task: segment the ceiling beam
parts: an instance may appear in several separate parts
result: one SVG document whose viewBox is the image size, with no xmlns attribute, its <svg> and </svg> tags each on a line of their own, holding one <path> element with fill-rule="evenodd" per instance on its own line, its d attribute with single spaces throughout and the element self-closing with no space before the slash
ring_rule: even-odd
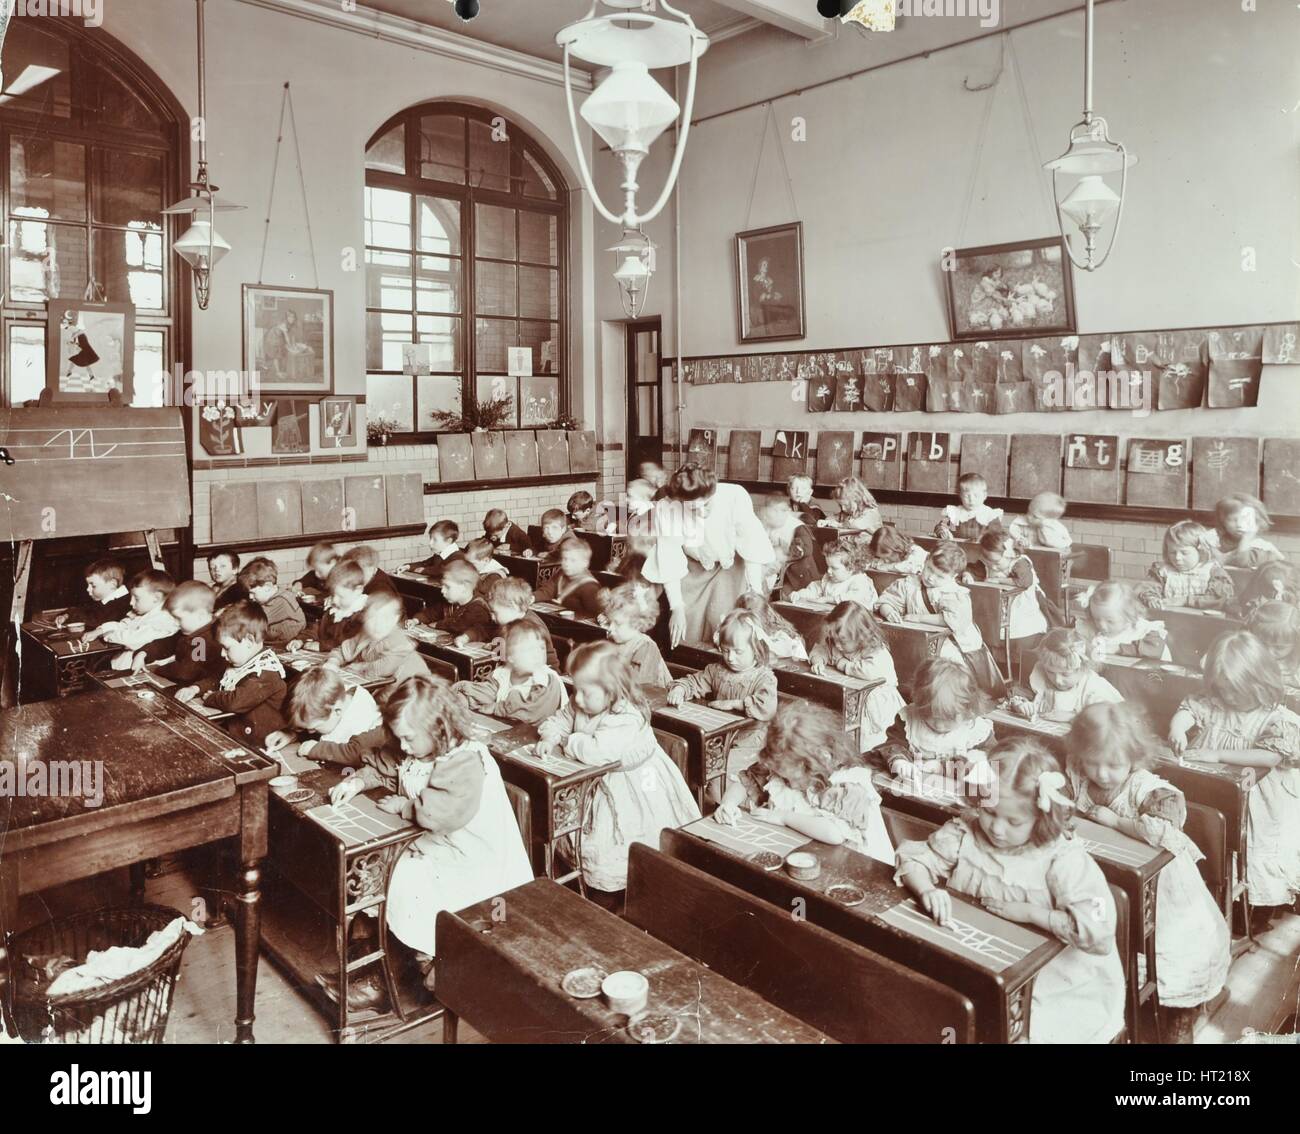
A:
<svg viewBox="0 0 1300 1134">
<path fill-rule="evenodd" d="M 808 40 L 819 40 L 831 35 L 830 25 L 818 14 L 813 0 L 719 0 L 722 4 L 744 15 Z"/>
</svg>

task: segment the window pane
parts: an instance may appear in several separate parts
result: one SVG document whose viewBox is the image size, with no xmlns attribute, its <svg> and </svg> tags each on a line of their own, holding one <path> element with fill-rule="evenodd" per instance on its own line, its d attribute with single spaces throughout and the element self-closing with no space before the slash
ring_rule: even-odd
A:
<svg viewBox="0 0 1300 1134">
<path fill-rule="evenodd" d="M 462 252 L 459 202 L 443 198 L 421 196 L 418 200 L 419 252 L 447 255 L 458 255 Z"/>
<path fill-rule="evenodd" d="M 465 152 L 464 119 L 457 115 L 424 115 L 421 120 L 420 149 L 420 177 L 463 184 L 465 180 Z"/>
<path fill-rule="evenodd" d="M 30 220 L 11 220 L 9 224 L 10 300 L 17 302 L 44 302 L 47 298 L 64 297 L 83 298 L 87 284 L 88 254 L 85 229 Z"/>
<path fill-rule="evenodd" d="M 87 106 L 88 117 L 100 124 L 130 129 L 137 129 L 160 132 L 161 124 L 147 104 L 121 79 L 104 67 L 96 67 L 94 71 L 98 88 L 98 106 Z"/>
<path fill-rule="evenodd" d="M 414 432 L 413 409 L 413 379 L 404 375 L 384 375 L 370 374 L 367 378 L 367 400 L 366 407 L 367 421 L 371 422 L 382 416 L 396 423 L 397 430 L 403 432 Z"/>
<path fill-rule="evenodd" d="M 419 414 L 418 427 L 419 431 L 431 431 L 444 427 L 432 418 L 433 413 L 440 411 L 456 414 L 462 413 L 461 379 L 457 377 L 429 376 L 420 376 L 416 379 Z"/>
<path fill-rule="evenodd" d="M 485 205 L 476 205 L 476 255 L 484 257 L 512 260 L 516 258 L 515 221 L 515 212 L 511 209 Z"/>
<path fill-rule="evenodd" d="M 10 324 L 8 345 L 10 402 L 15 406 L 21 406 L 24 401 L 38 398 L 46 385 L 46 368 L 45 351 L 46 329 L 43 325 L 23 324 Z"/>
<path fill-rule="evenodd" d="M 435 372 L 458 372 L 462 367 L 462 319 L 421 315 L 417 319 L 418 342 L 432 344 L 431 359 L 431 369 Z"/>
<path fill-rule="evenodd" d="M 106 300 L 110 302 L 129 302 L 139 308 L 160 309 L 164 308 L 163 265 L 163 243 L 161 233 L 128 231 L 95 228 L 94 237 L 96 281 L 104 288 Z"/>
<path fill-rule="evenodd" d="M 502 423 L 505 428 L 518 427 L 518 414 L 517 379 L 500 375 L 481 375 L 477 377 L 476 389 L 477 399 L 482 402 L 505 397 L 511 400 L 511 411 Z"/>
<path fill-rule="evenodd" d="M 558 319 L 558 273 L 554 270 L 545 268 L 519 267 L 519 302 L 521 315 L 549 319 Z"/>
<path fill-rule="evenodd" d="M 512 320 L 490 319 L 478 318 L 476 322 L 476 347 L 478 368 L 483 371 L 499 371 L 503 373 L 507 370 L 507 348 L 516 344 L 516 323 Z"/>
<path fill-rule="evenodd" d="M 70 59 L 68 41 L 59 36 L 44 33 L 37 28 L 39 21 L 30 19 L 10 20 L 4 44 L 4 91 L 0 96 L 0 108 L 20 110 L 66 118 L 70 116 L 71 107 Z"/>
<path fill-rule="evenodd" d="M 98 149 L 93 152 L 94 180 L 94 220 L 99 223 L 132 227 L 146 227 L 159 232 L 163 226 L 161 217 L 163 176 L 161 158 L 117 151 Z"/>
<path fill-rule="evenodd" d="M 134 364 L 132 405 L 138 407 L 160 407 L 166 404 L 167 375 L 165 359 L 165 335 L 163 331 L 141 330 L 137 329 L 134 334 Z"/>
<path fill-rule="evenodd" d="M 452 313 L 461 311 L 461 291 L 462 261 L 457 259 L 422 256 L 419 260 L 419 270 L 416 282 L 416 309 L 421 312 Z"/>
<path fill-rule="evenodd" d="M 655 396 L 657 388 L 650 386 L 635 386 L 637 401 L 637 435 L 644 437 L 654 437 L 660 435 L 657 420 L 658 400 Z"/>
<path fill-rule="evenodd" d="M 366 168 L 399 174 L 406 174 L 405 154 L 405 126 L 399 123 L 374 142 L 366 151 Z"/>
<path fill-rule="evenodd" d="M 400 371 L 402 367 L 402 345 L 414 341 L 411 315 L 385 312 L 368 312 L 366 318 L 367 331 L 366 340 L 366 365 L 368 370 L 391 370 Z"/>
<path fill-rule="evenodd" d="M 525 149 L 522 153 L 523 191 L 525 195 L 552 199 L 556 197 L 555 187 L 550 177 L 542 168 L 540 163 Z"/>
<path fill-rule="evenodd" d="M 366 249 L 366 307 L 411 310 L 413 306 L 413 287 L 411 271 L 411 255 L 407 253 Z"/>
<path fill-rule="evenodd" d="M 482 261 L 476 261 L 476 309 L 478 313 L 489 315 L 514 315 L 516 311 L 516 269 L 514 265 Z"/>
<path fill-rule="evenodd" d="M 508 193 L 510 187 L 510 144 L 506 127 L 496 131 L 486 123 L 470 120 L 470 141 L 469 158 L 470 184 L 476 187 Z"/>
<path fill-rule="evenodd" d="M 371 187 L 365 189 L 365 244 L 410 249 L 412 242 L 410 215 L 410 194 L 401 191 Z"/>
<path fill-rule="evenodd" d="M 10 213 L 37 218 L 80 221 L 85 219 L 86 210 L 85 187 L 85 152 L 83 146 L 34 136 L 10 138 Z"/>
<path fill-rule="evenodd" d="M 558 324 L 546 322 L 520 321 L 519 328 L 519 345 L 531 347 L 533 356 L 532 366 L 534 374 L 555 374 L 558 369 L 557 340 Z"/>
<path fill-rule="evenodd" d="M 519 215 L 519 260 L 555 266 L 558 262 L 557 229 L 557 219 L 553 216 L 546 214 L 521 211 Z"/>
</svg>

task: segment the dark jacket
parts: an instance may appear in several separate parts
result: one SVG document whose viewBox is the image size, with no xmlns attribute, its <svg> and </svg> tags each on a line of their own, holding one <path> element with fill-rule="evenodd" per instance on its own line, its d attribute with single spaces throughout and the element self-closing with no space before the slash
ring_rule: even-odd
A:
<svg viewBox="0 0 1300 1134">
<path fill-rule="evenodd" d="M 535 596 L 536 601 L 558 603 L 584 618 L 595 619 L 600 613 L 600 583 L 589 573 L 572 581 L 559 572 L 537 589 Z"/>
<path fill-rule="evenodd" d="M 248 676 L 229 692 L 219 689 L 219 677 L 206 679 L 198 683 L 206 706 L 236 714 L 233 718 L 224 722 L 227 731 L 233 736 L 246 743 L 260 747 L 271 732 L 287 728 L 283 710 L 288 691 L 285 680 L 273 671 Z"/>
<path fill-rule="evenodd" d="M 495 635 L 495 624 L 488 604 L 481 597 L 473 597 L 469 603 L 460 606 L 446 605 L 441 617 L 432 617 L 437 613 L 427 609 L 415 617 L 426 624 L 431 622 L 436 629 L 448 632 L 454 638 L 464 634 L 473 642 L 489 642 Z"/>
<path fill-rule="evenodd" d="M 391 576 L 381 569 L 377 569 L 371 580 L 364 586 L 364 594 L 371 595 L 386 591 L 400 597 L 400 594 Z"/>
<path fill-rule="evenodd" d="M 418 562 L 411 563 L 408 569 L 412 572 L 427 576 L 433 583 L 439 583 L 447 565 L 451 562 L 458 560 L 468 561 L 463 551 L 459 549 L 446 557 L 436 554 Z"/>
<path fill-rule="evenodd" d="M 95 601 L 89 602 L 84 606 L 68 610 L 68 622 L 83 622 L 87 630 L 95 629 L 108 622 L 121 621 L 131 610 L 131 601 L 129 593 L 103 603 Z"/>
<path fill-rule="evenodd" d="M 218 682 L 226 666 L 216 637 L 214 623 L 209 624 L 192 633 L 178 632 L 172 639 L 166 640 L 167 650 L 158 655 L 163 658 L 170 657 L 170 661 L 153 669 L 157 674 L 182 686 L 199 684 L 208 678 Z M 160 643 L 150 643 L 145 649 L 146 657 Z"/>
<path fill-rule="evenodd" d="M 245 588 L 238 581 L 234 581 L 227 589 L 217 594 L 214 605 L 214 611 L 218 611 L 227 606 L 242 601 L 248 600 L 248 594 Z"/>
<path fill-rule="evenodd" d="M 497 549 L 508 550 L 509 554 L 520 556 L 532 548 L 527 533 L 517 524 L 510 522 L 503 534 L 496 538 L 487 536 Z"/>
<path fill-rule="evenodd" d="M 781 581 L 781 592 L 784 597 L 808 586 L 825 575 L 826 565 L 822 547 L 811 528 L 805 524 L 800 524 L 796 529 L 790 543 L 787 562 Z"/>
</svg>

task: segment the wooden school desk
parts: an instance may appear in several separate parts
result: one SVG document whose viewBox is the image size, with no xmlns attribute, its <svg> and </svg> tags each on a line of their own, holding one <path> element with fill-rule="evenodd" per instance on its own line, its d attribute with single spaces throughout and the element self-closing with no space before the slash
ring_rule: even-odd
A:
<svg viewBox="0 0 1300 1134">
<path fill-rule="evenodd" d="M 1168 632 L 1170 650 L 1175 663 L 1199 669 L 1202 658 L 1220 636 L 1244 629 L 1244 624 L 1220 611 L 1168 606 L 1150 613 L 1150 619 L 1163 621 Z"/>
<path fill-rule="evenodd" d="M 489 643 L 468 643 L 462 647 L 452 646 L 452 634 L 424 625 L 405 631 L 416 644 L 417 649 L 430 665 L 431 672 L 450 681 L 477 681 L 486 679 L 501 663 L 494 648 Z"/>
<path fill-rule="evenodd" d="M 976 1035 L 980 1042 L 1008 1043 L 1027 1035 L 1033 982 L 1038 972 L 1065 947 L 1062 943 L 1035 930 L 999 918 L 953 894 L 954 920 L 959 923 L 960 933 L 937 926 L 893 879 L 894 868 L 845 847 L 819 844 L 783 827 L 774 828 L 743 817 L 745 828 L 724 828 L 707 818 L 661 834 L 661 850 L 788 911 L 799 899 L 807 920 L 966 995 L 976 1008 Z M 758 848 L 788 853 L 790 845 L 803 845 L 820 859 L 821 875 L 812 881 L 795 880 L 783 869 L 768 871 L 749 858 Z M 827 896 L 828 887 L 843 883 L 855 885 L 866 893 L 865 902 L 847 907 Z M 751 828 L 760 833 L 751 840 Z M 746 837 L 733 839 L 738 830 Z"/>
<path fill-rule="evenodd" d="M 675 1044 L 829 1043 L 822 1033 L 603 909 L 549 880 L 539 879 L 457 913 L 441 912 L 437 921 L 436 989 L 444 1008 L 444 1043 L 455 1043 L 459 1017 L 493 1043 L 636 1043 L 626 1029 L 627 1017 L 611 1010 L 602 996 L 575 999 L 560 987 L 566 972 L 594 965 L 607 971 L 641 971 L 650 983 L 648 1010 L 681 1018 Z"/>
<path fill-rule="evenodd" d="M 615 533 L 611 535 L 587 530 L 572 530 L 568 533 L 584 540 L 592 549 L 592 556 L 589 569 L 594 573 L 616 567 L 626 553 L 628 537 L 626 533 Z M 535 548 L 543 545 L 541 525 L 532 524 L 527 528 L 529 540 Z"/>
<path fill-rule="evenodd" d="M 434 582 L 429 576 L 414 571 L 392 571 L 390 576 L 397 591 L 402 597 L 415 605 L 414 609 L 418 609 L 427 604 L 442 604 L 444 601 L 440 585 Z M 407 611 L 413 608 L 408 603 Z"/>
<path fill-rule="evenodd" d="M 703 811 L 709 786 L 713 781 L 725 779 L 728 757 L 736 733 L 751 722 L 748 717 L 715 709 L 697 702 L 685 702 L 679 707 L 668 706 L 665 689 L 652 686 L 642 686 L 642 692 L 651 708 L 654 729 L 679 737 L 686 743 L 688 760 L 688 782 L 696 794 L 697 803 Z"/>
<path fill-rule="evenodd" d="M 267 783 L 278 771 L 277 763 L 238 744 L 219 729 L 185 711 L 164 695 L 97 689 L 58 701 L 49 701 L 0 712 L 0 736 L 6 737 L 0 760 L 19 776 L 36 763 L 102 761 L 103 805 L 93 808 L 81 797 L 51 795 L 15 800 L 0 831 L 0 985 L 0 1002 L 8 969 L 7 946 L 20 897 L 158 856 L 234 837 L 238 859 L 235 931 L 236 977 L 235 1042 L 252 1043 L 260 915 L 261 868 L 267 847 Z"/>
<path fill-rule="evenodd" d="M 607 633 L 605 628 L 592 619 L 580 617 L 560 604 L 548 602 L 535 602 L 531 608 L 545 624 L 553 639 L 557 637 L 567 639 L 575 644 L 606 640 Z"/>
<path fill-rule="evenodd" d="M 535 591 L 544 583 L 548 581 L 560 570 L 558 561 L 543 561 L 539 558 L 531 557 L 517 556 L 497 551 L 494 556 L 504 565 L 511 576 L 524 580 Z"/>
<path fill-rule="evenodd" d="M 1097 669 L 1126 699 L 1139 701 L 1146 710 L 1150 723 L 1159 739 L 1166 736 L 1173 715 L 1186 697 L 1203 693 L 1203 675 L 1197 670 L 1172 663 L 1138 658 L 1113 656 L 1106 658 Z"/>
<path fill-rule="evenodd" d="M 32 620 L 21 624 L 22 676 L 18 691 L 22 702 L 30 702 L 55 697 L 64 697 L 83 690 L 92 684 L 90 674 L 110 668 L 111 657 L 122 652 L 122 647 L 97 640 L 85 643 L 81 642 L 81 633 L 55 627 L 53 619 L 58 615 L 67 613 L 66 608 L 39 612 Z"/>
</svg>

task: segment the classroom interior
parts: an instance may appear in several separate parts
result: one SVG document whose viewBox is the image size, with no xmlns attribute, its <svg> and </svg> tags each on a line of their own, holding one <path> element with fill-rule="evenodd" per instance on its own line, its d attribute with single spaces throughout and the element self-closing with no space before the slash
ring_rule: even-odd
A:
<svg viewBox="0 0 1300 1134">
<path fill-rule="evenodd" d="M 1251 907 L 1249 865 L 1259 792 L 1300 776 L 1300 612 L 1279 712 L 1296 726 L 1277 763 L 1196 762 L 1167 747 L 1227 637 L 1246 638 L 1260 605 L 1300 607 L 1300 333 L 1297 9 L 1274 0 L 1002 0 L 980 5 L 794 0 L 672 0 L 657 7 L 586 0 L 481 0 L 471 20 L 447 0 L 128 0 L 37 18 L 19 2 L 0 39 L 5 244 L 0 266 L 0 600 L 9 606 L 0 704 L 0 1035 L 111 1043 L 1028 1042 L 1068 939 L 962 894 L 946 923 L 878 856 L 774 822 L 714 815 L 755 728 L 746 700 L 673 699 L 674 688 L 728 667 L 711 609 L 703 636 L 678 635 L 654 531 L 699 477 L 772 552 L 759 588 L 799 642 L 772 666 L 776 716 L 815 711 L 861 759 L 889 846 L 919 846 L 966 813 L 957 793 L 908 784 L 864 737 L 881 687 L 911 705 L 917 671 L 972 652 L 939 614 L 875 605 L 907 577 L 869 539 L 881 527 L 910 536 L 921 560 L 946 543 L 982 567 L 984 522 L 961 494 L 974 477 L 1004 525 L 1060 495 L 1066 540 L 1007 539 L 1054 614 L 1043 633 L 1083 624 L 1084 668 L 1141 711 L 1154 739 L 1146 760 L 1185 809 L 1165 845 L 1078 813 L 1067 841 L 1092 856 L 1122 991 L 1106 1042 L 1228 1044 L 1296 1031 L 1300 994 L 1300 787 L 1278 805 L 1284 898 Z M 509 807 L 533 881 L 439 912 L 432 960 L 389 921 L 390 885 L 426 829 L 379 806 L 385 787 L 332 806 L 340 768 L 305 751 L 267 749 L 267 733 L 185 699 L 150 659 L 74 633 L 91 565 L 113 560 L 132 594 L 141 570 L 205 584 L 256 560 L 282 590 L 297 579 L 301 625 L 268 662 L 290 685 L 320 668 L 333 597 L 309 557 L 323 543 L 392 587 L 413 665 L 439 687 L 492 686 L 472 715 L 490 789 Z M 506 626 L 461 640 L 442 581 L 445 555 L 484 537 L 493 510 L 517 524 L 522 548 L 489 545 L 490 571 L 524 581 L 569 698 L 614 590 L 653 593 L 648 633 L 663 680 L 642 681 L 646 726 L 691 817 L 623 850 L 619 887 L 595 886 L 583 851 L 624 770 L 546 747 L 546 728 L 491 711 Z M 987 748 L 1020 739 L 1068 759 L 1069 721 L 1032 710 L 1041 657 L 1012 631 L 1016 586 L 965 578 L 965 618 L 994 677 Z M 1224 930 L 1226 968 L 1204 999 L 1167 1016 L 1158 991 L 1161 881 L 1186 864 Z M 1108 583 L 1145 602 L 1168 574 L 1170 529 L 1191 520 L 1209 532 L 1200 563 L 1231 591 L 1216 602 L 1156 595 L 1141 615 L 1162 628 L 1156 651 L 1092 649 L 1091 595 Z M 38 960 L 144 939 L 179 914 L 190 923 L 140 984 L 32 1023 Z M 869 590 L 890 675 L 808 661 L 843 593 L 805 589 L 836 555 Z M 625 38 L 567 55 L 556 34 L 595 15 L 627 35 L 637 19 L 668 23 L 695 64 L 651 65 L 652 98 L 617 66 Z M 1110 133 L 1077 201 L 1044 165 L 1066 149 L 1086 98 Z M 598 506 L 579 535 L 594 585 L 577 606 L 560 545 L 542 530 L 583 495 Z M 1264 521 L 1265 554 L 1231 560 L 1220 502 L 1231 497 Z M 98 801 L 34 784 L 35 768 L 60 760 L 104 789 Z M 682 569 L 739 579 L 751 563 L 742 537 L 723 536 L 729 555 Z M 344 666 L 345 684 L 383 705 L 404 682 Z M 618 141 L 661 121 L 629 175 Z M 841 504 L 850 478 L 870 492 L 869 523 Z M 785 573 L 794 545 L 817 570 L 798 588 Z M 626 118 L 593 130 L 601 91 Z"/>
</svg>

